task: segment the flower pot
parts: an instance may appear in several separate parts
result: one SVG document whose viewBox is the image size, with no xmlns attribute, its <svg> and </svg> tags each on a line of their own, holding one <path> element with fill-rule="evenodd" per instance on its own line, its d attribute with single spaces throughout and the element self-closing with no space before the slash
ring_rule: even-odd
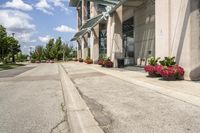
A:
<svg viewBox="0 0 200 133">
<path fill-rule="evenodd" d="M 149 72 L 148 71 L 149 77 L 160 77 L 160 74 L 158 74 L 155 72 Z"/>
<path fill-rule="evenodd" d="M 167 77 L 162 77 L 163 80 L 169 81 L 173 81 L 177 80 L 176 76 L 169 76 Z"/>
</svg>

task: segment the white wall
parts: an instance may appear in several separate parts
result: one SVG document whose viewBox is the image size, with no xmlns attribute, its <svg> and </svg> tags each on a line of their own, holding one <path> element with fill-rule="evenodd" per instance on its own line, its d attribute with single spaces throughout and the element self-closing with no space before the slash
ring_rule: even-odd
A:
<svg viewBox="0 0 200 133">
<path fill-rule="evenodd" d="M 156 0 L 156 56 L 162 57 L 167 56 L 175 56 L 176 58 L 177 64 L 178 64 L 184 68 L 186 72 L 185 75 L 185 79 L 190 79 L 194 80 L 200 77 L 200 45 L 199 39 L 200 37 L 200 33 L 199 14 L 198 3 L 199 5 L 199 0 L 167 0 L 163 1 L 159 0 Z"/>
</svg>

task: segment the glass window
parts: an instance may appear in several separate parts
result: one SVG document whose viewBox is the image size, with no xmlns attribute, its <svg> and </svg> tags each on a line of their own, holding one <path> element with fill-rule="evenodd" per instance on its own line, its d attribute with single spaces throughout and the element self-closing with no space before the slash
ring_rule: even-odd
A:
<svg viewBox="0 0 200 133">
<path fill-rule="evenodd" d="M 87 19 L 90 19 L 90 1 L 88 1 L 87 4 Z"/>
<path fill-rule="evenodd" d="M 99 53 L 100 57 L 106 57 L 107 53 L 107 32 L 106 25 L 104 24 L 100 24 L 99 40 Z"/>
</svg>

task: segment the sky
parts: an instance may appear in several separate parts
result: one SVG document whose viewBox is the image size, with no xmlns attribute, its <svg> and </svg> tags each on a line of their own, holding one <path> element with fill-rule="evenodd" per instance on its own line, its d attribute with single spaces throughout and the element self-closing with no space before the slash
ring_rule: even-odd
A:
<svg viewBox="0 0 200 133">
<path fill-rule="evenodd" d="M 45 46 L 50 38 L 56 38 L 61 37 L 64 42 L 69 43 L 73 45 L 70 40 L 73 36 L 77 30 L 76 28 L 77 23 L 76 16 L 76 9 L 68 6 L 69 0 L 0 0 L 0 25 L 3 25 L 7 29 L 8 35 L 12 35 L 12 33 L 15 33 L 15 38 L 19 40 L 21 47 L 22 52 L 28 54 L 30 50 L 30 47 L 34 47 L 38 45 Z"/>
</svg>

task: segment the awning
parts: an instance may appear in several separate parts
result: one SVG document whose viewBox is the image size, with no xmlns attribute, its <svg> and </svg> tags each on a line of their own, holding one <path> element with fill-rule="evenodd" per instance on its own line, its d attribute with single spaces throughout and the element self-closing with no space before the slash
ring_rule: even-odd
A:
<svg viewBox="0 0 200 133">
<path fill-rule="evenodd" d="M 85 35 L 86 33 L 91 31 L 92 29 L 93 28 L 98 24 L 109 17 L 110 15 L 111 14 L 127 0 L 90 0 L 88 1 L 93 1 L 98 3 L 99 4 L 105 4 L 107 6 L 106 11 L 107 12 L 102 12 L 104 13 L 100 14 L 97 16 L 86 21 L 86 23 L 82 26 L 80 31 L 77 33 L 75 35 L 71 41 L 73 41 L 77 40 L 81 37 Z"/>
<path fill-rule="evenodd" d="M 79 38 L 88 32 L 88 31 L 89 30 L 85 29 L 83 30 L 82 30 L 76 33 L 72 39 L 70 40 L 73 41 L 80 39 Z"/>
<path fill-rule="evenodd" d="M 69 2 L 69 6 L 76 7 L 77 7 L 81 0 L 70 0 Z"/>
<path fill-rule="evenodd" d="M 117 5 L 120 0 L 87 0 L 90 1 L 94 2 L 100 5 L 110 6 L 114 6 Z"/>
</svg>

